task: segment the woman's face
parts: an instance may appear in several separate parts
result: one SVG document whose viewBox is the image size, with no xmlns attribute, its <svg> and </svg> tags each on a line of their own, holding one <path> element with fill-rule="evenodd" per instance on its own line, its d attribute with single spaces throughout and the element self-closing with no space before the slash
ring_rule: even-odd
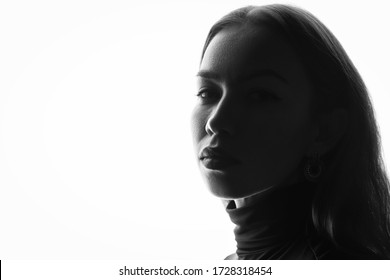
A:
<svg viewBox="0 0 390 280">
<path fill-rule="evenodd" d="M 194 143 L 200 170 L 212 193 L 221 198 L 230 199 L 242 198 L 254 194 L 271 187 L 293 183 L 303 174 L 300 164 L 317 134 L 310 116 L 311 97 L 310 86 L 301 62 L 294 50 L 284 37 L 268 27 L 241 26 L 224 29 L 214 37 L 207 48 L 198 73 L 198 100 L 193 112 L 192 125 Z"/>
</svg>

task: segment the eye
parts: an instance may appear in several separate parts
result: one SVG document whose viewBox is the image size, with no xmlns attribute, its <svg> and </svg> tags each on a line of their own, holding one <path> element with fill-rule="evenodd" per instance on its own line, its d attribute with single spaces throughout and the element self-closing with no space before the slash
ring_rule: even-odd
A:
<svg viewBox="0 0 390 280">
<path fill-rule="evenodd" d="M 205 99 L 210 98 L 210 94 L 211 96 L 213 95 L 209 93 L 211 92 L 206 91 L 202 91 L 200 92 L 196 95 L 202 99 Z"/>
<path fill-rule="evenodd" d="M 197 96 L 201 101 L 203 103 L 210 103 L 218 99 L 219 98 L 219 94 L 215 90 L 207 89 L 200 89 L 198 93 L 197 92 Z"/>
</svg>

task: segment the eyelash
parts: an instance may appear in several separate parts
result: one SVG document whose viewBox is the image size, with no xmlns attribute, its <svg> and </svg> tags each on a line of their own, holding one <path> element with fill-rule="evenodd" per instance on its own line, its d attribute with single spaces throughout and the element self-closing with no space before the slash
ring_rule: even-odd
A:
<svg viewBox="0 0 390 280">
<path fill-rule="evenodd" d="M 199 99 L 201 99 L 203 103 L 205 103 L 208 101 L 206 100 L 210 101 L 218 98 L 218 94 L 209 90 L 208 90 L 202 89 L 204 90 L 200 90 L 196 95 Z M 207 97 L 203 96 L 204 94 L 211 95 L 211 97 L 209 96 Z"/>
</svg>

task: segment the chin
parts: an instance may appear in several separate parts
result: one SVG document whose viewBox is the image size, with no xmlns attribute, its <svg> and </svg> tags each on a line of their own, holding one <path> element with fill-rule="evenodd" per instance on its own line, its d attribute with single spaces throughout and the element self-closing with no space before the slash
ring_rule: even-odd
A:
<svg viewBox="0 0 390 280">
<path fill-rule="evenodd" d="M 214 186 L 209 186 L 209 189 L 212 194 L 217 197 L 223 199 L 231 200 L 234 199 L 239 199 L 247 197 L 255 194 L 261 191 L 262 190 L 250 188 L 243 188 L 243 186 L 239 186 L 241 187 L 226 185 L 220 186 L 212 185 Z"/>
<path fill-rule="evenodd" d="M 220 176 L 215 175 L 211 176 L 206 176 L 204 177 L 209 190 L 215 196 L 222 199 L 238 199 L 250 196 L 269 188 L 271 186 L 276 185 L 270 178 L 266 178 L 267 182 L 258 178 L 249 178 L 245 175 L 235 176 L 225 174 Z M 243 180 L 244 177 L 248 180 Z"/>
</svg>

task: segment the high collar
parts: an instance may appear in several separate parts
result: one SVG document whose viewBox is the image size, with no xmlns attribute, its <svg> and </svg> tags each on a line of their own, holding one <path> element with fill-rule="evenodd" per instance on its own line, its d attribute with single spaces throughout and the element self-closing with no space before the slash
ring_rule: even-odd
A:
<svg viewBox="0 0 390 280">
<path fill-rule="evenodd" d="M 304 239 L 307 234 L 311 212 L 311 204 L 315 188 L 314 184 L 306 182 L 295 184 L 295 185 L 276 187 L 259 196 L 248 205 L 236 209 L 233 199 L 227 205 L 226 210 L 229 215 L 231 220 L 236 226 L 234 232 L 237 245 L 237 255 L 246 255 L 256 253 L 266 254 L 274 256 L 285 249 L 291 247 L 296 241 Z"/>
</svg>

